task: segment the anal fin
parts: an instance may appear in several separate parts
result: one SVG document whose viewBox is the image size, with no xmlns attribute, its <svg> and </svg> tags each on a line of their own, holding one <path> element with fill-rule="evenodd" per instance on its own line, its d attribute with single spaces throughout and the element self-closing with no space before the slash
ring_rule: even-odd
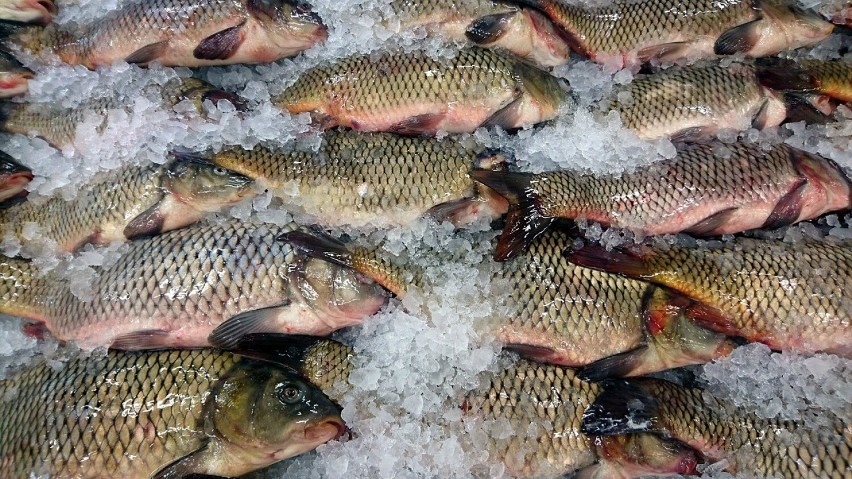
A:
<svg viewBox="0 0 852 479">
<path fill-rule="evenodd" d="M 251 333 L 266 333 L 281 332 L 275 326 L 278 315 L 286 308 L 290 307 L 291 302 L 287 301 L 281 305 L 244 312 L 228 319 L 213 330 L 208 338 L 211 345 L 221 348 L 232 348 L 238 345 L 241 338 Z"/>
<path fill-rule="evenodd" d="M 705 140 L 707 139 L 709 135 L 706 127 L 692 127 L 680 130 L 674 133 L 670 137 L 672 142 L 678 143 L 679 142 L 689 142 Z"/>
<path fill-rule="evenodd" d="M 244 23 L 240 24 L 213 34 L 199 42 L 193 52 L 195 58 L 207 60 L 225 60 L 233 56 L 246 37 L 243 27 Z"/>
<path fill-rule="evenodd" d="M 689 43 L 683 42 L 672 42 L 644 48 L 639 51 L 637 55 L 641 63 L 647 63 L 654 59 L 662 61 L 672 61 L 687 57 L 691 47 Z"/>
<path fill-rule="evenodd" d="M 804 205 L 802 204 L 804 200 L 803 194 L 808 185 L 808 180 L 802 177 L 778 202 L 761 228 L 768 229 L 775 229 L 795 223 L 801 214 Z"/>
<path fill-rule="evenodd" d="M 685 233 L 698 236 L 705 236 L 717 234 L 718 229 L 726 224 L 727 224 L 738 211 L 738 207 L 731 207 L 717 212 L 698 222 L 684 231 Z"/>
<path fill-rule="evenodd" d="M 163 56 L 167 50 L 169 45 L 168 41 L 161 41 L 147 45 L 137 50 L 124 59 L 126 62 L 136 64 L 147 64 Z"/>
<path fill-rule="evenodd" d="M 437 114 L 427 114 L 419 115 L 409 118 L 391 126 L 388 131 L 396 134 L 413 136 L 424 135 L 434 135 L 437 131 L 439 126 L 446 116 L 443 112 Z"/>
<path fill-rule="evenodd" d="M 162 348 L 168 346 L 168 340 L 170 336 L 170 332 L 165 330 L 156 329 L 154 330 L 143 330 L 118 336 L 111 342 L 110 349 L 127 350 L 133 350 L 156 349 Z"/>
</svg>

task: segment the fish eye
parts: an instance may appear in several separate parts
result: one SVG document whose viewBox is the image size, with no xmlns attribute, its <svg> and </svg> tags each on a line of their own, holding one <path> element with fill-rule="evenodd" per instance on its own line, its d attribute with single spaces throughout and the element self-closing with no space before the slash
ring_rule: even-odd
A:
<svg viewBox="0 0 852 479">
<path fill-rule="evenodd" d="M 220 167 L 216 167 L 213 169 L 213 173 L 218 176 L 225 176 L 229 173 L 228 172 L 225 168 Z"/>
<path fill-rule="evenodd" d="M 294 385 L 290 384 L 291 385 L 280 385 L 278 389 L 278 397 L 280 401 L 286 404 L 293 404 L 299 401 L 302 397 L 302 393 L 301 389 Z"/>
</svg>

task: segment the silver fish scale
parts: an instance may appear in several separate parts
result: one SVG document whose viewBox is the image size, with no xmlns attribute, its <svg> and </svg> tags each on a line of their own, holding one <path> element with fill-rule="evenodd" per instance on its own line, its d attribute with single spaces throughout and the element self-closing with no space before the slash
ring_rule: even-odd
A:
<svg viewBox="0 0 852 479">
<path fill-rule="evenodd" d="M 215 382 L 235 364 L 236 356 L 210 350 L 186 350 L 137 353 L 110 352 L 106 357 L 73 359 L 59 368 L 43 364 L 0 382 L 0 467 L 4 478 L 15 479 L 47 474 L 52 478 L 99 477 L 147 478 L 161 467 L 197 449 L 206 437 L 201 422 L 203 404 Z"/>
<path fill-rule="evenodd" d="M 523 255 L 505 264 L 500 273 L 501 277 L 509 280 L 512 285 L 512 303 L 517 309 L 507 317 L 498 337 L 508 343 L 546 346 L 565 353 L 564 364 L 586 365 L 594 361 L 635 348 L 642 343 L 644 327 L 642 316 L 643 297 L 649 287 L 647 283 L 574 265 L 567 260 L 564 253 L 572 244 L 572 236 L 560 231 L 552 230 L 540 235 Z"/>
<path fill-rule="evenodd" d="M 746 470 L 773 477 L 816 479 L 820 478 L 841 479 L 848 477 L 852 455 L 852 426 L 837 421 L 827 428 L 812 428 L 802 423 L 775 419 L 765 419 L 742 413 L 727 414 L 722 411 L 733 409 L 699 390 L 684 388 L 662 381 L 649 381 L 644 383 L 653 396 L 660 399 L 656 403 L 661 424 L 670 435 L 702 450 L 712 451 L 713 455 L 725 457 L 732 461 L 734 470 Z"/>
<path fill-rule="evenodd" d="M 72 144 L 76 136 L 77 127 L 83 122 L 86 114 L 92 112 L 103 115 L 110 109 L 122 106 L 112 98 L 93 100 L 77 108 L 69 109 L 60 109 L 48 104 L 36 104 L 16 103 L 7 105 L 7 116 L 2 125 L 2 131 L 26 135 L 34 133 L 56 147 Z M 106 125 L 105 120 L 98 128 L 99 133 Z"/>
<path fill-rule="evenodd" d="M 765 95 L 756 79 L 753 68 L 743 65 L 733 65 L 729 67 L 716 66 L 694 67 L 677 67 L 636 79 L 620 91 L 628 93 L 629 100 L 622 102 L 614 99 L 611 109 L 620 113 L 623 125 L 637 133 L 640 137 L 655 136 L 653 132 L 663 130 L 673 133 L 692 127 L 734 127 L 738 125 L 719 125 L 720 121 L 727 115 L 737 112 L 742 115 L 750 111 L 755 113 L 764 100 Z"/>
</svg>

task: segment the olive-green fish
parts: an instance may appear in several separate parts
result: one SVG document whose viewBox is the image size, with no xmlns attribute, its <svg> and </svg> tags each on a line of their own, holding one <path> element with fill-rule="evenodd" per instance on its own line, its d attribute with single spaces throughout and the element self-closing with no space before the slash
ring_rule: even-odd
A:
<svg viewBox="0 0 852 479">
<path fill-rule="evenodd" d="M 787 108 L 782 95 L 761 85 L 755 67 L 744 64 L 733 64 L 727 67 L 718 65 L 674 67 L 652 74 L 639 76 L 631 83 L 620 88 L 612 95 L 609 107 L 620 114 L 622 124 L 643 139 L 669 137 L 674 141 L 686 141 L 705 138 L 723 130 L 743 131 L 751 127 L 759 129 L 773 127 L 782 123 L 787 117 Z"/>
<path fill-rule="evenodd" d="M 33 175 L 30 169 L 20 164 L 10 156 L 4 152 L 0 150 L 0 202 L 22 195 L 27 194 L 24 190 L 32 179 Z"/>
<path fill-rule="evenodd" d="M 419 27 L 430 33 L 441 35 L 445 38 L 459 42 L 470 41 L 482 47 L 503 49 L 542 67 L 561 65 L 568 62 L 571 50 L 549 19 L 536 10 L 525 8 L 507 2 L 488 0 L 395 0 L 389 5 L 394 13 L 393 20 L 399 21 L 399 30 L 404 31 Z"/>
<path fill-rule="evenodd" d="M 12 55 L 0 50 L 0 98 L 7 98 L 22 95 L 28 91 L 29 80 L 33 78 L 33 72 L 25 67 L 16 59 Z"/>
<path fill-rule="evenodd" d="M 537 8 L 547 14 L 564 32 L 567 41 L 575 51 L 600 63 L 630 66 L 656 59 L 667 61 L 712 57 L 719 55 L 743 54 L 753 57 L 774 55 L 784 50 L 813 45 L 828 37 L 834 29 L 833 25 L 814 12 L 800 8 L 793 0 L 733 0 L 721 2 L 710 0 L 618 0 L 604 6 L 588 7 L 572 0 L 523 0 L 519 2 Z"/>
<path fill-rule="evenodd" d="M 729 471 L 786 479 L 845 479 L 852 471 L 852 426 L 834 418 L 828 427 L 819 427 L 799 421 L 766 419 L 744 412 L 698 389 L 681 387 L 663 380 L 613 380 L 602 383 L 603 391 L 587 411 L 583 421 L 583 431 L 587 434 L 600 435 L 654 432 L 666 438 L 676 439 L 696 449 L 711 462 L 727 461 Z"/>
<path fill-rule="evenodd" d="M 49 104 L 35 104 L 6 102 L 0 103 L 0 131 L 40 137 L 56 148 L 74 146 L 78 127 L 85 119 L 87 114 L 94 113 L 103 117 L 103 121 L 97 128 L 98 132 L 104 131 L 108 125 L 108 110 L 128 107 L 114 98 L 103 98 L 87 102 L 73 109 L 65 109 Z M 215 103 L 223 98 L 238 106 L 242 104 L 236 95 L 216 89 L 207 83 L 193 78 L 181 78 L 169 81 L 161 87 L 159 92 L 163 101 L 161 107 L 169 109 L 185 100 L 190 101 L 200 115 L 204 114 L 203 102 L 208 99 Z"/>
<path fill-rule="evenodd" d="M 273 190 L 291 210 L 310 214 L 320 224 L 329 226 L 346 225 L 364 225 L 385 226 L 406 224 L 426 214 L 449 219 L 457 224 L 467 223 L 479 217 L 495 218 L 506 211 L 506 201 L 487 187 L 478 187 L 468 174 L 475 167 L 498 171 L 505 168 L 505 158 L 498 153 L 450 137 L 439 140 L 430 138 L 408 137 L 380 133 L 362 134 L 349 131 L 326 132 L 319 152 L 291 148 L 270 149 L 259 147 L 252 150 L 233 147 L 204 158 L 208 161 L 255 179 L 260 186 Z"/>
<path fill-rule="evenodd" d="M 681 310 L 672 308 L 673 294 L 647 283 L 574 265 L 567 261 L 563 252 L 572 246 L 573 237 L 567 232 L 555 229 L 540 236 L 525 254 L 502 265 L 494 274 L 494 281 L 507 281 L 511 288 L 507 316 L 494 319 L 496 339 L 523 356 L 549 363 L 575 367 L 584 366 L 582 377 L 634 376 L 686 365 L 704 363 L 729 353 L 734 346 L 725 336 L 698 327 L 681 315 Z M 353 269 L 374 280 L 398 296 L 404 296 L 411 287 L 421 282 L 422 274 L 395 265 L 378 253 L 361 248 L 349 247 L 331 238 L 295 231 L 282 235 L 283 239 L 305 254 Z"/>
<path fill-rule="evenodd" d="M 223 224 L 197 224 L 148 239 L 131 242 L 127 251 L 113 265 L 97 270 L 91 286 L 91 299 L 83 300 L 74 295 L 70 285 L 54 276 L 41 274 L 36 265 L 22 259 L 4 258 L 0 265 L 0 311 L 44 323 L 43 327 L 60 340 L 72 340 L 85 350 L 106 345 L 119 349 L 225 346 L 252 332 L 282 332 L 323 335 L 344 327 L 358 324 L 385 304 L 386 294 L 381 288 L 348 269 L 295 254 L 290 246 L 276 239 L 280 234 L 298 228 L 294 223 L 284 227 L 260 226 L 231 221 Z"/>
<path fill-rule="evenodd" d="M 685 314 L 703 327 L 730 335 L 764 343 L 776 350 L 789 350 L 802 353 L 827 352 L 852 358 L 852 297 L 848 294 L 852 276 L 852 244 L 808 241 L 794 244 L 771 240 L 759 240 L 742 238 L 728 243 L 698 246 L 672 245 L 666 248 L 643 246 L 628 250 L 607 251 L 600 246 L 589 244 L 569 254 L 569 259 L 577 264 L 646 280 L 674 289 L 697 302 L 688 306 Z"/>
<path fill-rule="evenodd" d="M 35 250 L 74 251 L 86 243 L 103 244 L 157 234 L 189 225 L 200 220 L 204 215 L 240 201 L 254 192 L 251 178 L 212 164 L 189 158 L 177 158 L 164 165 L 127 166 L 103 175 L 94 182 L 81 188 L 74 199 L 68 200 L 56 197 L 40 203 L 26 202 L 0 212 L 0 238 L 14 238 L 24 245 L 33 245 Z"/>
<path fill-rule="evenodd" d="M 589 477 L 635 477 L 651 474 L 686 474 L 694 472 L 698 460 L 692 450 L 676 443 L 659 440 L 652 435 L 642 434 L 600 440 L 580 433 L 585 408 L 594 401 L 600 390 L 596 384 L 581 380 L 570 369 L 519 360 L 515 365 L 495 373 L 491 372 L 482 374 L 479 387 L 448 403 L 446 408 L 461 408 L 464 418 L 506 422 L 514 432 L 501 440 L 489 434 L 487 451 L 493 460 L 504 464 L 509 474 L 516 477 L 561 477 L 578 470 Z M 354 355 L 351 348 L 329 339 L 272 335 L 265 338 L 253 338 L 240 345 L 245 354 L 284 364 L 294 368 L 337 402 L 345 391 Z"/>
<path fill-rule="evenodd" d="M 462 49 L 455 57 L 448 59 L 434 59 L 423 52 L 401 53 L 386 52 L 376 55 L 357 55 L 308 70 L 293 84 L 271 100 L 275 105 L 292 113 L 310 112 L 321 128 L 330 128 L 338 125 L 361 131 L 383 131 L 414 135 L 433 135 L 440 130 L 450 133 L 469 133 L 482 126 L 500 126 L 508 130 L 552 119 L 567 96 L 560 86 L 556 78 L 519 60 L 493 50 L 471 47 Z"/>
<path fill-rule="evenodd" d="M 676 158 L 661 161 L 633 172 L 615 176 L 592 176 L 573 171 L 557 171 L 538 174 L 474 171 L 473 177 L 509 199 L 512 208 L 494 257 L 501 261 L 516 255 L 557 218 L 584 219 L 647 234 L 666 234 L 684 232 L 695 235 L 724 235 L 757 228 L 776 228 L 852 207 L 852 184 L 839 167 L 829 160 L 782 144 L 766 150 L 754 145 L 739 142 L 728 145 L 716 144 L 679 145 Z"/>
<path fill-rule="evenodd" d="M 0 20 L 17 22 L 46 24 L 51 22 L 57 13 L 57 8 L 52 0 L 0 0 Z"/>
<path fill-rule="evenodd" d="M 119 8 L 76 28 L 51 25 L 43 28 L 2 26 L 0 36 L 5 35 L 5 47 L 18 47 L 39 55 L 54 54 L 66 63 L 82 65 L 90 69 L 120 61 L 145 65 L 155 61 L 165 66 L 184 66 L 191 67 L 246 63 L 266 63 L 297 54 L 324 40 L 328 32 L 319 17 L 304 4 L 294 0 L 130 0 Z"/>
<path fill-rule="evenodd" d="M 826 96 L 839 102 L 852 104 L 852 63 L 841 60 L 808 60 L 786 61 L 778 59 L 769 59 L 761 68 L 758 73 L 761 83 L 776 90 L 783 91 L 806 92 Z"/>
<path fill-rule="evenodd" d="M 4 479 L 24 479 L 49 476 L 54 479 L 95 479 L 120 477 L 127 479 L 169 479 L 196 474 L 236 477 L 308 451 L 341 435 L 345 428 L 338 409 L 323 393 L 289 369 L 213 350 L 145 352 L 109 352 L 105 356 L 77 357 L 58 367 L 43 363 L 0 382 L 0 468 Z"/>
</svg>

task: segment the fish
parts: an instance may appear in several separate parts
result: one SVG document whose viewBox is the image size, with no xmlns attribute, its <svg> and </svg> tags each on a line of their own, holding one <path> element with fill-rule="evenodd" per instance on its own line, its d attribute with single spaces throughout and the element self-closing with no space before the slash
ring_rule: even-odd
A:
<svg viewBox="0 0 852 479">
<path fill-rule="evenodd" d="M 852 208 L 852 184 L 838 165 L 828 159 L 782 144 L 767 149 L 741 142 L 730 144 L 697 144 L 679 145 L 676 158 L 658 162 L 633 172 L 609 176 L 593 176 L 567 170 L 538 174 L 480 171 L 473 171 L 472 177 L 507 198 L 512 209 L 495 252 L 495 259 L 503 261 L 516 255 L 557 218 L 584 219 L 649 235 L 669 234 L 683 232 L 698 236 L 731 234 L 758 228 L 771 229 L 818 217 L 825 213 Z"/>
<path fill-rule="evenodd" d="M 56 196 L 40 203 L 26 202 L 0 211 L 0 238 L 15 238 L 23 245 L 54 252 L 73 252 L 88 243 L 101 245 L 154 235 L 189 225 L 198 221 L 210 212 L 214 212 L 254 194 L 253 183 L 251 179 L 240 174 L 196 159 L 175 156 L 167 164 L 129 165 L 102 175 L 93 182 L 82 187 L 71 201 Z M 34 227 L 37 231 L 35 237 L 29 230 Z"/>
<path fill-rule="evenodd" d="M 381 133 L 357 133 L 349 131 L 329 131 L 323 137 L 323 142 L 318 152 L 291 148 L 272 148 L 256 147 L 250 151 L 236 146 L 211 155 L 200 155 L 201 159 L 248 176 L 283 199 L 288 210 L 308 213 L 317 223 L 327 226 L 354 225 L 394 226 L 407 224 L 425 215 L 450 220 L 457 224 L 468 223 L 479 217 L 496 218 L 505 213 L 507 202 L 487 187 L 479 187 L 469 178 L 469 172 L 475 168 L 502 170 L 508 160 L 501 153 L 452 138 L 437 139 L 416 137 L 407 137 Z"/>
<path fill-rule="evenodd" d="M 27 195 L 25 188 L 33 178 L 32 171 L 28 168 L 15 161 L 11 156 L 0 150 L 0 203 L 13 198 Z"/>
<path fill-rule="evenodd" d="M 25 94 L 28 91 L 29 81 L 34 75 L 32 71 L 25 67 L 9 53 L 0 50 L 0 98 L 8 98 Z"/>
<path fill-rule="evenodd" d="M 761 84 L 778 91 L 803 92 L 824 96 L 841 103 L 852 105 L 852 63 L 839 60 L 807 60 L 787 61 L 780 59 L 770 59 L 762 63 L 758 74 Z"/>
<path fill-rule="evenodd" d="M 790 244 L 781 241 L 739 238 L 733 241 L 703 245 L 674 244 L 668 247 L 643 245 L 627 249 L 608 251 L 598 245 L 589 243 L 567 253 L 570 261 L 579 265 L 645 280 L 674 289 L 695 303 L 683 306 L 688 317 L 704 328 L 768 345 L 772 349 L 806 354 L 824 352 L 852 358 L 852 300 L 847 293 L 852 275 L 852 245 L 847 242 L 812 241 Z"/>
<path fill-rule="evenodd" d="M 652 434 L 639 434 L 601 440 L 580 433 L 583 414 L 599 393 L 598 385 L 580 379 L 568 368 L 521 360 L 501 370 L 481 374 L 477 387 L 448 402 L 446 408 L 461 409 L 464 422 L 483 421 L 474 428 L 480 431 L 493 421 L 507 422 L 516 433 L 501 440 L 489 434 L 487 449 L 489 456 L 502 463 L 510 475 L 516 477 L 561 477 L 576 471 L 583 477 L 637 477 L 648 474 L 681 473 L 694 473 L 698 458 L 691 449 L 673 442 L 661 440 Z M 243 339 L 236 348 L 242 354 L 291 367 L 338 403 L 349 390 L 348 378 L 355 355 L 351 348 L 331 339 L 299 336 L 254 335 Z M 533 434 L 531 425 L 537 426 Z"/>
<path fill-rule="evenodd" d="M 68 28 L 52 25 L 43 28 L 3 26 L 6 49 L 18 48 L 40 56 L 54 54 L 66 63 L 93 69 L 120 61 L 144 66 L 156 62 L 164 66 L 198 67 L 215 65 L 268 63 L 297 54 L 326 39 L 327 31 L 320 18 L 307 5 L 294 0 L 166 0 L 158 1 L 132 0 L 116 10 L 77 28 Z"/>
<path fill-rule="evenodd" d="M 753 57 L 771 56 L 783 51 L 817 44 L 833 32 L 834 26 L 815 12 L 802 8 L 791 0 L 734 0 L 723 2 L 708 0 L 679 1 L 675 0 L 617 0 L 604 6 L 589 7 L 567 0 L 522 0 L 518 2 L 541 10 L 560 28 L 567 42 L 574 51 L 597 62 L 621 67 L 634 66 L 654 60 L 671 62 L 676 60 L 709 58 L 737 54 Z"/>
<path fill-rule="evenodd" d="M 50 23 L 58 12 L 56 5 L 52 0 L 0 0 L 0 20 L 16 22 L 46 24 Z"/>
<path fill-rule="evenodd" d="M 680 441 L 696 449 L 711 462 L 727 461 L 726 469 L 733 473 L 740 472 L 787 479 L 802 478 L 848 478 L 852 445 L 852 426 L 836 418 L 827 418 L 828 427 L 818 427 L 801 421 L 766 419 L 744 411 L 697 388 L 682 387 L 660 379 L 628 380 L 611 380 L 601 383 L 602 391 L 584 414 L 582 429 L 583 433 L 601 436 L 652 432 L 668 438 Z"/>
<path fill-rule="evenodd" d="M 488 0 L 393 0 L 390 5 L 394 20 L 399 22 L 398 30 L 403 31 L 421 28 L 434 35 L 458 42 L 471 42 L 481 47 L 502 49 L 537 66 L 545 68 L 564 64 L 569 61 L 571 50 L 549 19 L 534 9 L 522 8 L 512 3 Z"/>
<path fill-rule="evenodd" d="M 683 316 L 683 310 L 671 307 L 676 301 L 673 293 L 643 282 L 574 265 L 566 260 L 564 253 L 573 243 L 572 232 L 555 228 L 540 236 L 526 254 L 500 265 L 492 275 L 492 281 L 508 283 L 510 294 L 506 312 L 501 311 L 491 322 L 495 339 L 504 344 L 504 348 L 536 361 L 566 366 L 581 367 L 580 376 L 588 380 L 616 376 L 636 376 L 687 365 L 704 363 L 731 353 L 735 344 L 725 336 L 699 327 Z M 352 269 L 380 284 L 398 297 L 404 297 L 410 290 L 421 286 L 423 274 L 414 267 L 397 265 L 376 250 L 344 244 L 326 235 L 294 231 L 283 234 L 281 239 L 294 246 L 300 253 Z"/>
<path fill-rule="evenodd" d="M 74 357 L 58 368 L 45 362 L 0 381 L 0 466 L 6 479 L 22 479 L 47 476 L 59 479 L 94 479 L 113 476 L 129 479 L 166 479 L 197 474 L 236 477 L 308 451 L 340 436 L 345 429 L 338 405 L 290 369 L 214 350 L 182 350 L 174 351 L 134 352 L 111 351 L 106 354 Z"/>
<path fill-rule="evenodd" d="M 324 129 L 340 126 L 363 132 L 381 131 L 407 135 L 435 135 L 439 130 L 449 133 L 469 133 L 480 127 L 499 126 L 506 130 L 554 119 L 559 107 L 569 99 L 556 78 L 521 61 L 496 51 L 474 47 L 462 48 L 453 59 L 435 59 L 420 51 L 408 53 L 385 52 L 375 55 L 357 55 L 344 58 L 329 65 L 317 66 L 303 73 L 294 83 L 272 99 L 273 104 L 293 114 L 310 112 L 317 126 Z"/>
<path fill-rule="evenodd" d="M 760 84 L 755 66 L 736 62 L 730 66 L 714 65 L 698 65 L 670 68 L 656 73 L 638 76 L 629 84 L 619 88 L 609 99 L 608 106 L 610 111 L 618 112 L 623 125 L 642 139 L 654 139 L 667 137 L 676 142 L 683 142 L 706 139 L 720 131 L 729 130 L 743 131 L 751 127 L 762 129 L 778 126 L 787 118 L 788 112 L 785 96 Z"/>
<path fill-rule="evenodd" d="M 87 115 L 94 113 L 103 117 L 103 121 L 97 128 L 98 133 L 104 131 L 108 125 L 108 114 L 110 109 L 125 109 L 128 105 L 113 97 L 105 97 L 87 101 L 77 107 L 68 109 L 45 103 L 26 103 L 0 102 L 0 131 L 25 135 L 35 135 L 58 149 L 81 147 L 75 143 L 78 126 L 83 123 Z M 183 101 L 189 101 L 200 116 L 206 114 L 203 104 L 206 99 L 215 103 L 221 100 L 228 100 L 236 107 L 243 105 L 242 99 L 232 93 L 217 89 L 205 82 L 194 78 L 176 78 L 157 88 L 162 100 L 161 107 L 168 110 Z"/>
<path fill-rule="evenodd" d="M 296 254 L 290 246 L 277 240 L 278 235 L 300 227 L 292 223 L 283 227 L 250 224 L 232 220 L 219 224 L 200 223 L 129 243 L 127 251 L 112 265 L 96 270 L 90 287 L 91 299 L 75 296 L 68 283 L 50 275 L 42 275 L 35 264 L 24 259 L 4 258 L 0 262 L 0 308 L 3 312 L 37 322 L 37 326 L 62 341 L 72 341 L 85 350 L 106 346 L 123 350 L 205 347 L 226 347 L 250 332 L 282 332 L 325 335 L 344 327 L 356 325 L 380 309 L 388 296 L 378 285 L 348 269 Z"/>
</svg>

